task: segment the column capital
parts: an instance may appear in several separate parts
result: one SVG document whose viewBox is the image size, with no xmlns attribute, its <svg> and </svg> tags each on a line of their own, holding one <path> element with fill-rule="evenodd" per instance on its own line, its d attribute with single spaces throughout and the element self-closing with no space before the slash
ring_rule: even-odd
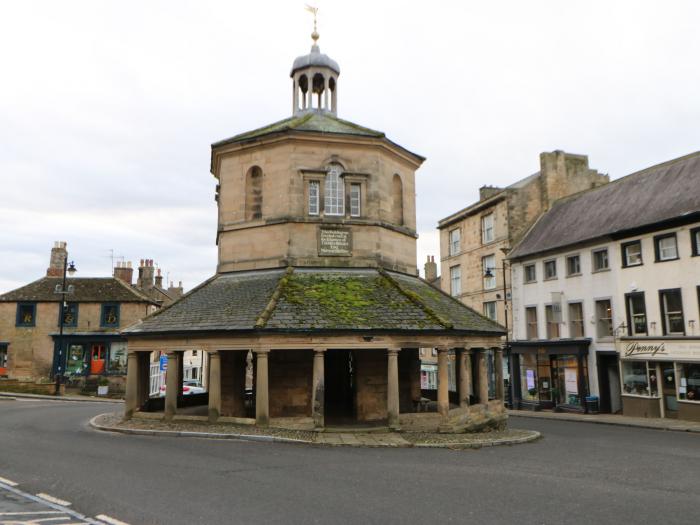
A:
<svg viewBox="0 0 700 525">
<path fill-rule="evenodd" d="M 258 355 L 258 357 L 267 357 L 269 353 L 272 350 L 269 348 L 259 348 L 251 350 Z"/>
<path fill-rule="evenodd" d="M 169 358 L 173 357 L 173 358 L 177 357 L 177 355 L 182 352 L 180 352 L 173 350 L 169 350 L 165 352 L 166 356 Z"/>
<path fill-rule="evenodd" d="M 207 350 L 206 352 L 208 353 L 210 357 L 215 358 L 219 358 L 220 356 L 220 351 L 216 350 Z"/>
<path fill-rule="evenodd" d="M 325 348 L 313 348 L 314 353 L 317 354 L 323 354 L 328 350 Z"/>
<path fill-rule="evenodd" d="M 390 355 L 397 355 L 401 350 L 401 348 L 387 348 L 387 353 Z"/>
<path fill-rule="evenodd" d="M 443 346 L 438 346 L 437 349 L 438 353 L 445 353 L 449 352 L 450 348 L 451 347 Z"/>
</svg>

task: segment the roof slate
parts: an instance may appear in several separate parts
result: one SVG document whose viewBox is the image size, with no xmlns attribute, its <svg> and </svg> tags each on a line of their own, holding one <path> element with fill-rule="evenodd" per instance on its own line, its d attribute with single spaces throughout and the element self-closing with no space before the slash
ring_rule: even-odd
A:
<svg viewBox="0 0 700 525">
<path fill-rule="evenodd" d="M 189 293 L 178 301 L 125 330 L 125 335 L 219 331 L 233 332 L 254 330 L 280 332 L 350 330 L 430 331 L 435 332 L 454 330 L 499 335 L 504 333 L 503 328 L 434 288 L 420 278 L 374 269 L 318 269 L 305 268 L 290 270 L 261 270 L 217 275 Z"/>
<path fill-rule="evenodd" d="M 604 185 L 558 201 L 538 221 L 509 255 L 510 260 L 545 252 L 599 238 L 618 234 L 690 214 L 700 212 L 700 151 L 692 154 L 637 172 Z"/>
<path fill-rule="evenodd" d="M 66 278 L 67 286 L 71 285 L 75 288 L 73 294 L 66 297 L 71 302 L 147 302 L 156 304 L 153 300 L 117 278 L 110 277 L 106 278 Z M 61 298 L 55 291 L 56 285 L 61 284 L 62 277 L 44 277 L 17 289 L 0 295 L 0 302 L 16 302 L 20 301 L 43 302 L 56 302 Z"/>
<path fill-rule="evenodd" d="M 309 111 L 308 113 L 293 116 L 260 128 L 231 137 L 212 144 L 213 147 L 249 140 L 275 133 L 290 131 L 315 132 L 362 136 L 380 138 L 385 138 L 385 133 L 370 129 L 339 118 L 328 112 Z"/>
</svg>

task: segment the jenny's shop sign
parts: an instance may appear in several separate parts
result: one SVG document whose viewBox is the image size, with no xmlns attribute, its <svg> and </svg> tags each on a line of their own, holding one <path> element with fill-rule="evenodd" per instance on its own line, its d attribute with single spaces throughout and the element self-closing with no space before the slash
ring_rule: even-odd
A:
<svg viewBox="0 0 700 525">
<path fill-rule="evenodd" d="M 695 339 L 690 341 L 676 340 L 620 340 L 617 344 L 621 358 L 625 359 L 648 360 L 687 360 L 700 361 L 700 339 Z"/>
</svg>

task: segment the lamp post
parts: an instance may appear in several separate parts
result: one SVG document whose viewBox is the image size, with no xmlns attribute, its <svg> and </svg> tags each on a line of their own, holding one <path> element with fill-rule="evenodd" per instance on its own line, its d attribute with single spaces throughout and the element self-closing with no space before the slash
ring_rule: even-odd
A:
<svg viewBox="0 0 700 525">
<path fill-rule="evenodd" d="M 513 369 L 511 361 L 509 338 L 508 305 L 508 297 L 506 275 L 507 270 L 509 266 L 504 259 L 502 263 L 502 267 L 487 267 L 483 277 L 487 278 L 494 278 L 493 270 L 502 270 L 503 286 L 504 316 L 505 321 L 504 326 L 506 331 L 504 349 L 508 365 L 510 376 Z M 509 405 L 513 405 L 513 381 L 511 377 L 508 390 L 510 395 L 510 401 Z"/>
<path fill-rule="evenodd" d="M 63 336 L 65 316 L 67 306 L 66 297 L 74 292 L 73 284 L 66 287 L 66 279 L 67 273 L 73 276 L 77 270 L 73 261 L 69 263 L 66 256 L 64 260 L 63 268 L 62 283 L 56 286 L 54 293 L 60 294 L 59 311 L 59 327 L 58 350 L 58 355 L 56 361 L 56 368 L 55 379 L 56 387 L 55 394 L 60 396 L 60 388 L 65 372 L 65 363 L 67 362 L 64 345 Z"/>
</svg>

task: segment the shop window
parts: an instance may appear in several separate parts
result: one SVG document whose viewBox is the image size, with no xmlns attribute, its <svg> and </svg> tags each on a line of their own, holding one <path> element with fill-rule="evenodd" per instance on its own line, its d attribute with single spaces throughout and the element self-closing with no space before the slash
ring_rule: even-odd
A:
<svg viewBox="0 0 700 525">
<path fill-rule="evenodd" d="M 87 373 L 88 365 L 86 358 L 85 346 L 78 344 L 72 344 L 68 346 L 66 366 L 66 373 L 71 376 L 78 375 L 84 375 Z"/>
<path fill-rule="evenodd" d="M 319 215 L 320 203 L 320 181 L 309 181 L 308 186 L 308 211 L 309 215 Z"/>
<path fill-rule="evenodd" d="M 524 265 L 524 282 L 529 283 L 536 282 L 536 264 L 530 264 Z"/>
<path fill-rule="evenodd" d="M 570 303 L 568 307 L 569 321 L 569 337 L 576 338 L 584 337 L 583 303 L 579 302 Z"/>
<path fill-rule="evenodd" d="M 626 299 L 628 331 L 628 335 L 647 335 L 647 323 L 645 301 L 645 297 L 643 292 L 633 292 L 625 295 Z"/>
<path fill-rule="evenodd" d="M 102 305 L 101 309 L 100 326 L 103 327 L 119 327 L 119 319 L 120 313 L 119 308 L 119 304 L 113 303 L 107 303 Z"/>
<path fill-rule="evenodd" d="M 677 239 L 675 233 L 654 237 L 655 254 L 656 262 L 660 262 L 678 259 Z"/>
<path fill-rule="evenodd" d="M 486 290 L 494 289 L 497 285 L 496 281 L 495 270 L 496 262 L 495 255 L 489 255 L 482 258 L 482 265 L 483 285 L 483 289 Z"/>
<path fill-rule="evenodd" d="M 455 297 L 459 296 L 461 292 L 461 266 L 454 266 L 450 268 L 450 284 L 451 296 Z"/>
<path fill-rule="evenodd" d="M 593 272 L 608 270 L 609 268 L 609 264 L 608 249 L 606 248 L 593 251 L 592 255 L 593 259 Z"/>
<path fill-rule="evenodd" d="M 78 303 L 68 303 L 62 308 L 63 314 L 63 327 L 76 327 L 78 318 Z M 60 316 L 58 322 L 60 327 L 61 320 Z"/>
<path fill-rule="evenodd" d="M 16 322 L 16 326 L 21 327 L 31 327 L 35 326 L 36 320 L 36 303 L 18 303 L 17 307 Z"/>
<path fill-rule="evenodd" d="M 481 218 L 482 234 L 482 244 L 493 242 L 495 238 L 494 229 L 494 213 L 489 213 L 491 214 L 486 215 Z"/>
<path fill-rule="evenodd" d="M 253 166 L 248 171 L 246 175 L 245 202 L 245 216 L 246 220 L 255 220 L 262 218 L 263 194 L 263 173 L 261 168 L 257 166 Z"/>
<path fill-rule="evenodd" d="M 670 290 L 663 290 L 659 291 L 660 296 L 662 325 L 664 335 L 685 335 L 681 290 L 679 289 L 672 289 Z"/>
<path fill-rule="evenodd" d="M 7 374 L 8 348 L 8 344 L 4 343 L 0 343 L 0 376 L 6 376 Z"/>
<path fill-rule="evenodd" d="M 642 254 L 642 249 L 641 240 L 621 244 L 622 254 L 622 263 L 623 267 L 629 267 L 643 265 Z"/>
<path fill-rule="evenodd" d="M 549 260 L 544 262 L 544 280 L 557 279 L 557 273 L 556 260 Z"/>
<path fill-rule="evenodd" d="M 605 299 L 607 300 L 599 300 L 595 302 L 596 310 L 596 330 L 597 338 L 600 339 L 608 338 L 613 336 L 613 320 L 611 304 L 611 300 Z"/>
<path fill-rule="evenodd" d="M 461 240 L 461 230 L 458 228 L 449 231 L 449 255 L 452 256 L 456 255 L 460 252 L 461 246 L 460 248 Z"/>
<path fill-rule="evenodd" d="M 340 216 L 344 215 L 344 205 L 345 201 L 344 184 L 341 177 L 342 171 L 341 165 L 334 164 L 329 167 L 325 180 L 324 211 L 324 215 L 335 216 Z"/>
<path fill-rule="evenodd" d="M 677 363 L 677 375 L 679 379 L 678 394 L 678 398 L 682 400 L 700 402 L 700 363 Z"/>
<path fill-rule="evenodd" d="M 109 349 L 109 354 L 108 371 L 113 374 L 124 375 L 127 373 L 127 342 L 111 342 Z"/>
<path fill-rule="evenodd" d="M 573 255 L 566 258 L 567 272 L 567 276 L 575 276 L 581 274 L 580 257 L 579 255 Z"/>
<path fill-rule="evenodd" d="M 699 228 L 695 228 L 690 231 L 691 239 L 691 250 L 692 256 L 700 256 L 700 226 Z"/>
<path fill-rule="evenodd" d="M 498 320 L 497 319 L 497 302 L 495 301 L 483 302 L 483 312 L 486 317 L 494 321 Z"/>
<path fill-rule="evenodd" d="M 525 401 L 539 401 L 539 394 L 537 386 L 537 355 L 534 353 L 525 353 L 519 355 L 520 362 L 521 390 L 521 398 Z"/>
<path fill-rule="evenodd" d="M 654 396 L 658 395 L 658 383 L 655 365 L 650 365 L 645 361 L 621 361 L 622 374 L 623 392 L 628 395 L 649 396 Z"/>
<path fill-rule="evenodd" d="M 361 185 L 358 183 L 352 183 L 350 186 L 350 213 L 351 217 L 360 217 L 361 213 Z"/>
<path fill-rule="evenodd" d="M 533 340 L 538 339 L 537 310 L 537 308 L 533 306 L 525 308 L 527 328 L 526 326 L 527 336 L 527 340 Z"/>
<path fill-rule="evenodd" d="M 581 406 L 586 393 L 580 391 L 579 384 L 579 374 L 578 357 L 575 355 L 558 355 L 552 362 L 554 388 L 552 393 L 554 400 L 557 405 L 562 405 Z M 586 373 L 585 368 L 582 372 L 585 379 Z"/>
<path fill-rule="evenodd" d="M 545 305 L 545 313 L 547 333 L 547 339 L 557 339 L 560 337 L 559 326 L 560 318 L 560 314 L 557 310 L 558 305 Z"/>
</svg>

